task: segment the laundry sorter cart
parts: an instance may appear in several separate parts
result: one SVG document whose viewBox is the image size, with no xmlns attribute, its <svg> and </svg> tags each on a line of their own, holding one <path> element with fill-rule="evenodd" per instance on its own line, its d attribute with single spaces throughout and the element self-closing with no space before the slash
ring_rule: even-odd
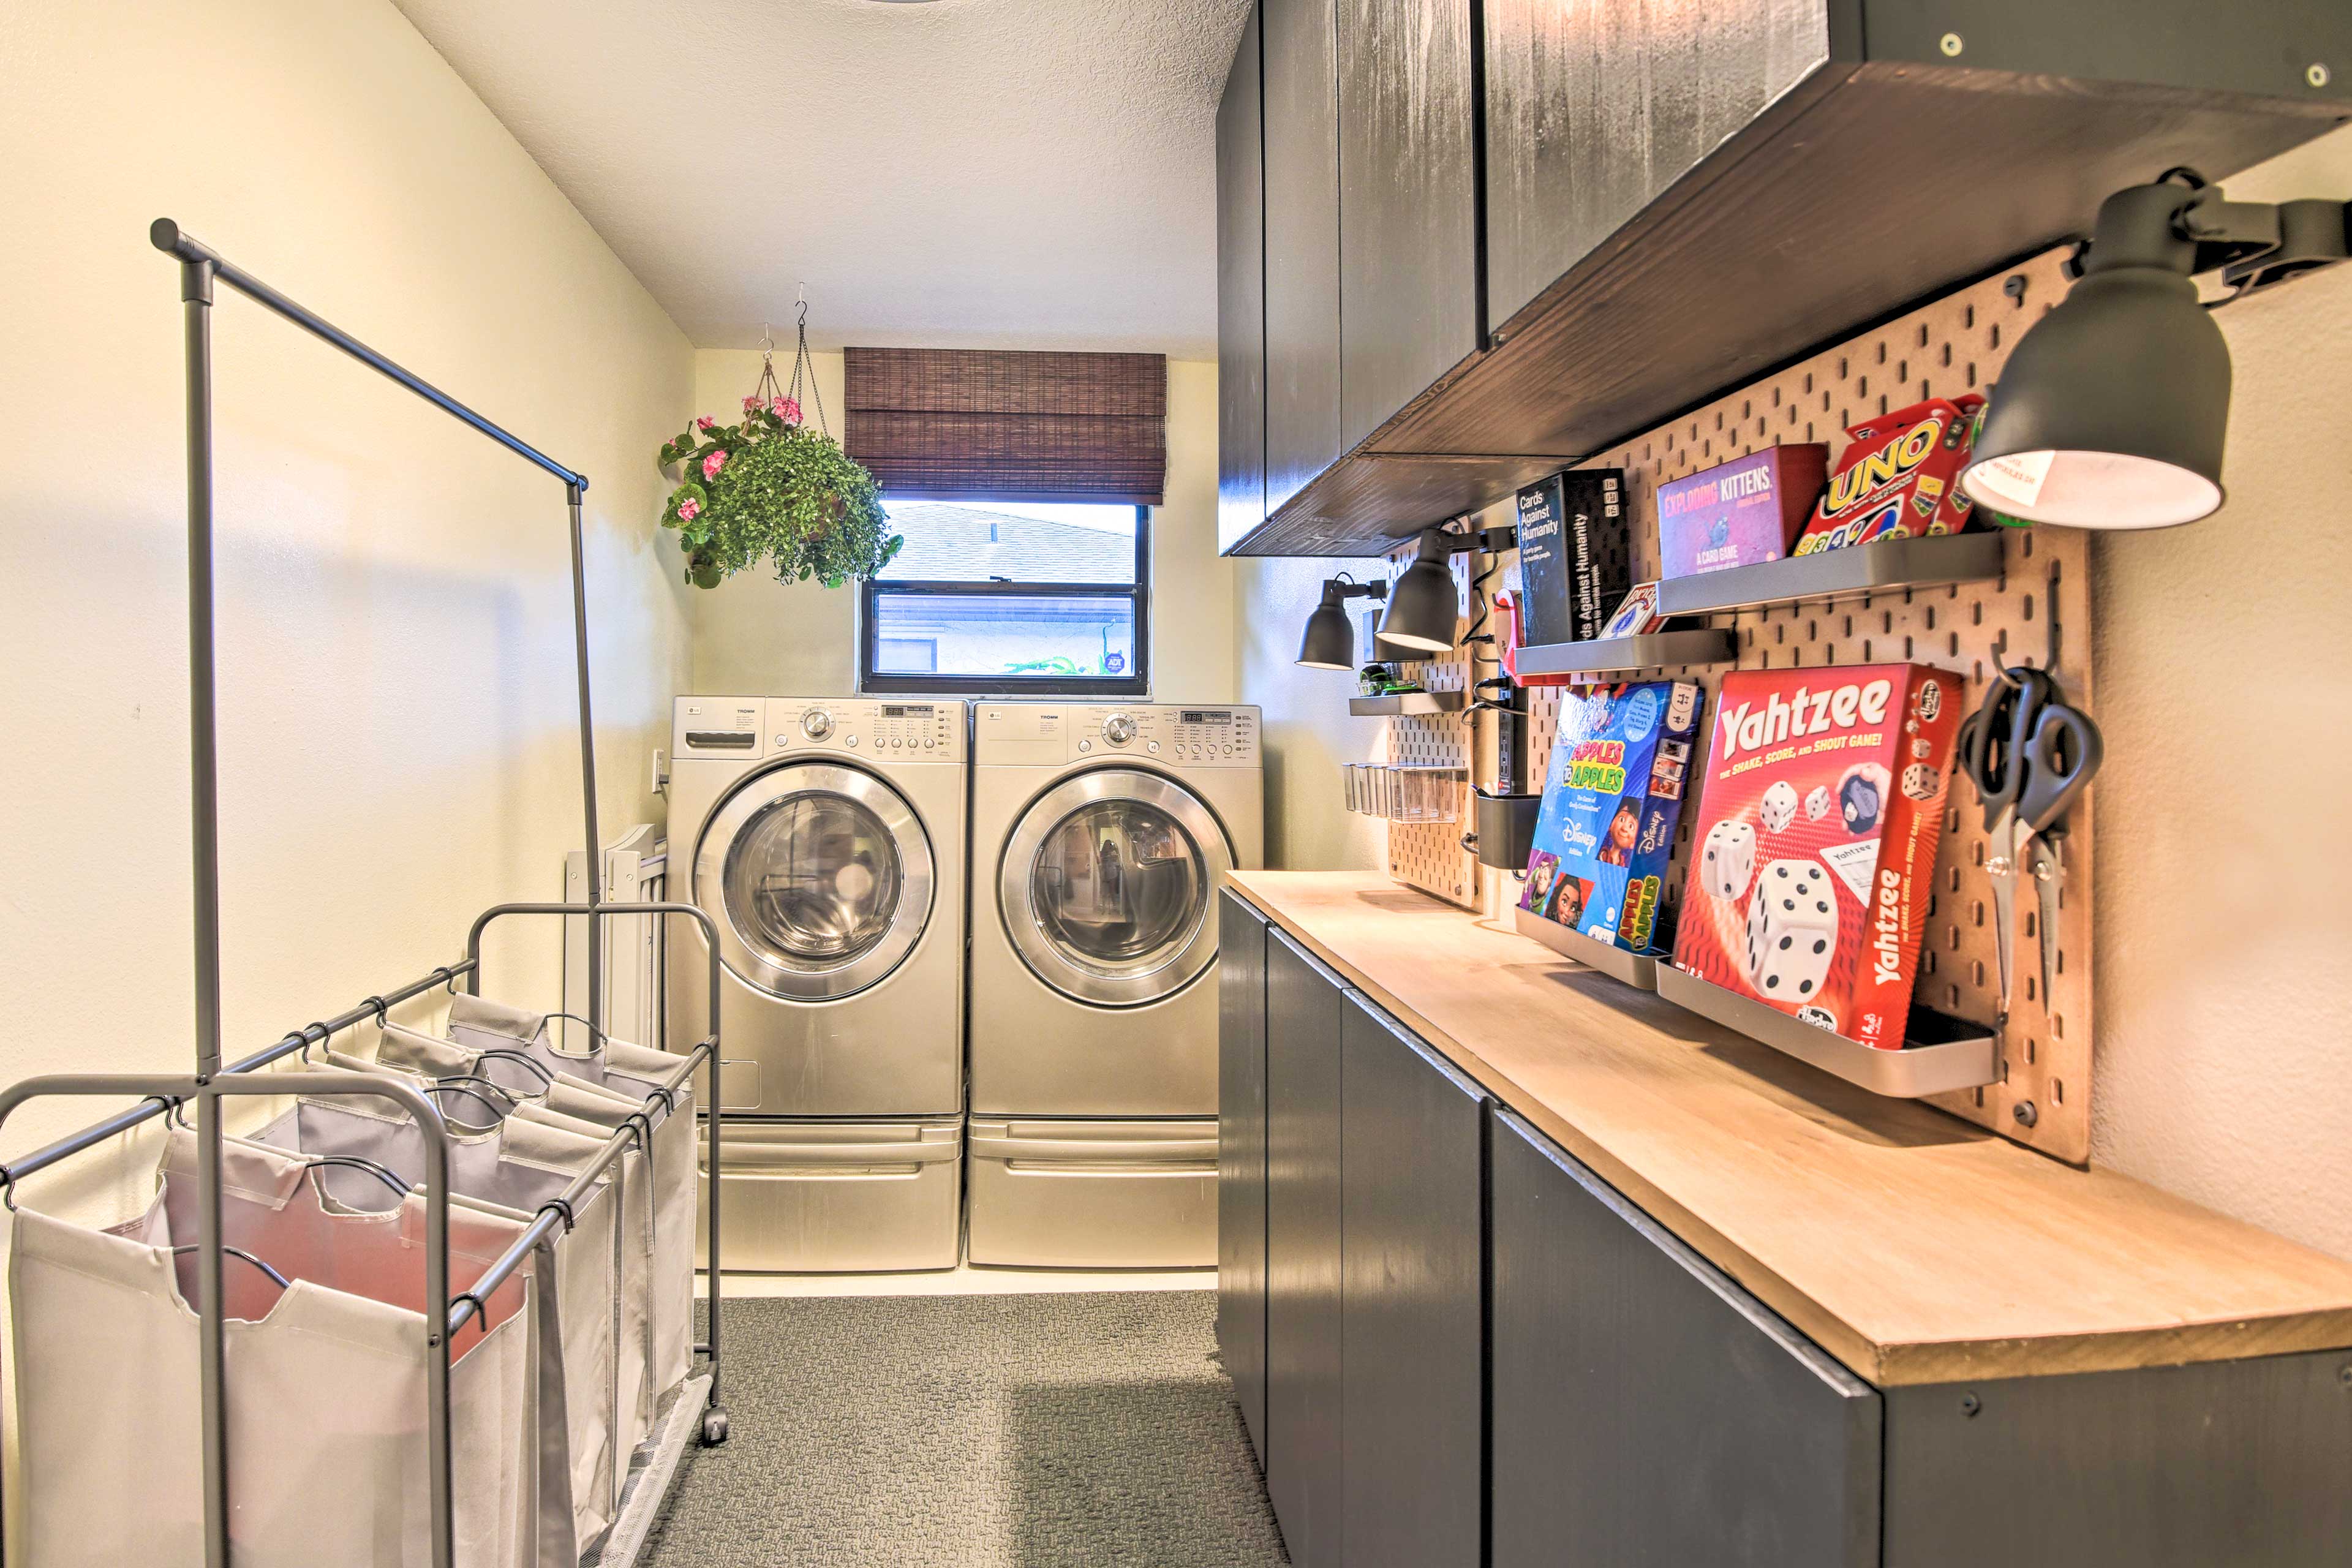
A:
<svg viewBox="0 0 2352 1568">
<path fill-rule="evenodd" d="M 692 1343 L 694 1131 L 720 1139 L 719 964 L 712 958 L 709 1035 L 678 1054 L 628 1050 L 604 1035 L 600 942 L 589 941 L 588 1050 L 559 1049 L 544 1016 L 477 1002 L 481 931 L 502 915 L 708 917 L 691 905 L 603 900 L 581 504 L 588 481 L 161 219 L 149 239 L 179 263 L 186 362 L 195 1065 L 192 1075 L 45 1075 L 0 1090 L 0 1122 L 35 1097 L 131 1097 L 132 1107 L 0 1168 L 0 1192 L 14 1215 L 8 1279 L 22 1499 L 0 1498 L 32 1566 L 93 1560 L 226 1568 L 618 1568 L 633 1559 L 688 1442 L 721 1443 L 720 1184 L 708 1191 L 709 1307 L 704 1341 Z M 232 1063 L 223 1063 L 213 566 L 211 311 L 221 283 L 341 350 L 564 483 L 570 522 L 586 869 L 584 903 L 499 905 L 475 921 L 466 957 Z M 26 1178 L 166 1114 L 173 1120 L 152 1203 L 107 1232 L 69 1225 L 18 1205 Z M 386 1056 L 391 1008 L 444 985 L 452 993 L 451 1038 L 418 1037 Z M 226 1131 L 228 1100 L 291 1097 L 297 1109 L 249 1139 Z M 379 1058 L 310 1063 L 310 1052 L 372 1018 L 379 1027 Z M 348 1149 L 305 1149 L 353 1115 L 372 1119 L 367 1140 Z M 444 1108 L 470 1098 L 486 1120 L 469 1122 Z M 307 1070 L 263 1071 L 299 1055 Z"/>
</svg>

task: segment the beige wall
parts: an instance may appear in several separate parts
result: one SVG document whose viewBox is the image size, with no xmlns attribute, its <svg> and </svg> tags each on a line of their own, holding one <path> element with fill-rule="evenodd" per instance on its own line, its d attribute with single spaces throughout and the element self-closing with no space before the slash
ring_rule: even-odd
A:
<svg viewBox="0 0 2352 1568">
<path fill-rule="evenodd" d="M 2095 543 L 2098 713 L 2109 747 L 2098 790 L 2098 1021 L 2094 1159 L 2345 1258 L 2352 1252 L 2352 858 L 2328 793 L 2352 775 L 2352 679 L 2346 674 L 2344 601 L 2352 594 L 2352 536 L 2339 521 L 2352 429 L 2352 265 L 2221 311 L 2237 370 L 2223 511 L 2200 525 L 2142 535 L 2105 535 Z M 1346 678 L 1294 667 L 1295 644 L 1323 575 L 1352 562 L 1237 562 L 1236 621 L 1243 699 L 1266 709 L 1270 861 L 1297 868 L 1377 867 L 1382 849 L 1376 826 L 1340 812 L 1336 763 L 1376 756 L 1381 722 L 1345 716 Z M 2344 131 L 2227 183 L 2243 199 L 2352 195 L 2352 131 Z"/>
<path fill-rule="evenodd" d="M 2342 518 L 2352 422 L 2352 265 L 2226 308 L 2215 317 L 2231 344 L 2235 378 L 2221 512 L 2189 528 L 2101 537 L 2093 555 L 2099 712 L 2109 752 L 2098 783 L 2096 1160 L 2337 1254 L 2352 1258 L 2352 859 L 2336 794 L 2352 776 L 2352 678 L 2347 671 L 2345 603 L 2352 592 L 2352 536 Z M 2352 198 L 2352 131 L 2344 131 L 2226 183 L 2240 199 Z"/>
<path fill-rule="evenodd" d="M 0 70 L 0 204 L 10 237 L 0 259 L 0 791 L 9 826 L 0 835 L 0 1082 L 56 1068 L 185 1070 L 192 1061 L 181 346 L 175 268 L 144 237 L 161 214 L 591 477 L 587 538 L 605 827 L 657 814 L 646 764 L 687 672 L 683 590 L 651 549 L 663 489 L 651 453 L 688 413 L 691 346 L 531 161 L 387 0 L 87 0 L 10 8 Z M 458 954 L 472 914 L 498 899 L 553 896 L 580 824 L 564 495 L 559 484 L 225 289 L 215 308 L 221 781 L 227 1047 L 236 1055 Z M 496 991 L 551 1002 L 560 974 L 553 931 L 500 943 Z M 91 1107 L 46 1103 L 11 1121 L 0 1148 L 89 1120 Z"/>
<path fill-rule="evenodd" d="M 1235 700 L 1233 564 L 1217 557 L 1215 548 L 1216 390 L 1213 363 L 1171 361 L 1168 470 L 1164 503 L 1152 513 L 1151 681 L 1157 702 L 1227 701 Z M 856 589 L 827 590 L 814 583 L 782 584 L 756 568 L 691 597 L 693 689 L 710 694 L 843 695 L 855 689 Z M 761 357 L 755 351 L 703 351 L 696 355 L 696 411 L 727 418 L 758 381 Z M 842 355 L 818 353 L 811 357 L 829 426 L 837 437 L 843 429 Z M 778 381 L 789 384 L 792 356 L 788 347 L 778 353 Z M 674 574 L 678 558 L 674 542 L 665 541 L 662 554 Z M 816 405 L 804 397 L 804 411 L 814 420 Z"/>
</svg>

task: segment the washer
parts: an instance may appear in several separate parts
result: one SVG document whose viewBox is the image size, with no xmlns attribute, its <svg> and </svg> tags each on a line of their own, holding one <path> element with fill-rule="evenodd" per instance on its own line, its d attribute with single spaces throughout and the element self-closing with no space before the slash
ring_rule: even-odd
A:
<svg viewBox="0 0 2352 1568">
<path fill-rule="evenodd" d="M 975 1263 L 1118 1267 L 1210 1265 L 1214 1259 L 1214 1120 L 1217 1100 L 1216 889 L 1221 872 L 1262 863 L 1263 777 L 1255 707 L 981 702 L 973 716 L 971 1034 L 970 1259 Z"/>
<path fill-rule="evenodd" d="M 722 970 L 724 1110 L 730 1121 L 724 1179 L 744 1226 L 730 1236 L 730 1266 L 774 1269 L 949 1268 L 956 1262 L 961 1131 L 968 710 L 963 702 L 700 696 L 677 700 L 669 794 L 674 864 L 684 873 L 677 895 L 702 909 L 716 927 Z M 709 942 L 698 928 L 670 946 L 671 1040 L 707 1036 Z"/>
</svg>

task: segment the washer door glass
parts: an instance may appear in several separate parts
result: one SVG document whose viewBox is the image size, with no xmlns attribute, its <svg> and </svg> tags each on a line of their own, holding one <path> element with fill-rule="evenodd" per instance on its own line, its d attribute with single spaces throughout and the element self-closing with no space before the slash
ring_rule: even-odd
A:
<svg viewBox="0 0 2352 1568">
<path fill-rule="evenodd" d="M 1015 949 L 1039 979 L 1074 999 L 1105 1006 L 1139 1005 L 1171 995 L 1201 976 L 1214 959 L 1216 940 L 1211 897 L 1218 870 L 1233 866 L 1230 847 L 1213 813 L 1173 780 L 1139 770 L 1108 769 L 1067 779 L 1034 802 L 1008 838 L 1000 882 L 1001 909 Z"/>
<path fill-rule="evenodd" d="M 779 966 L 803 972 L 833 969 L 870 951 L 887 936 L 900 897 L 903 880 L 898 847 L 878 817 L 855 799 L 812 790 L 789 795 L 763 807 L 735 837 L 726 855 L 722 886 L 729 919 L 748 944 Z"/>
<path fill-rule="evenodd" d="M 856 769 L 824 763 L 794 763 L 749 780 L 720 804 L 703 831 L 694 863 L 694 900 L 717 925 L 722 960 L 741 980 L 790 1000 L 824 1001 L 851 994 L 877 983 L 898 966 L 916 946 L 931 910 L 935 873 L 929 841 L 910 806 L 883 782 Z"/>
</svg>

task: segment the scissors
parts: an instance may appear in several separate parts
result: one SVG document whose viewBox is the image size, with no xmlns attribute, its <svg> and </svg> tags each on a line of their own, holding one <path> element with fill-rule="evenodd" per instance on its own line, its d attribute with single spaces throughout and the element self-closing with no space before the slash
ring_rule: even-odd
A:
<svg viewBox="0 0 2352 1568">
<path fill-rule="evenodd" d="M 1960 766 L 1979 792 L 1991 850 L 1986 868 L 1993 881 L 1997 922 L 2000 1022 L 2006 1025 L 2012 988 L 2016 893 L 2021 867 L 2034 878 L 2038 900 L 2042 996 L 2046 1006 L 2056 961 L 2064 813 L 2088 784 L 2104 759 L 2104 738 L 2090 716 L 2063 700 L 2055 683 L 2044 671 L 2026 668 L 2000 671 L 1979 710 L 1964 721 L 1957 740 Z"/>
</svg>

